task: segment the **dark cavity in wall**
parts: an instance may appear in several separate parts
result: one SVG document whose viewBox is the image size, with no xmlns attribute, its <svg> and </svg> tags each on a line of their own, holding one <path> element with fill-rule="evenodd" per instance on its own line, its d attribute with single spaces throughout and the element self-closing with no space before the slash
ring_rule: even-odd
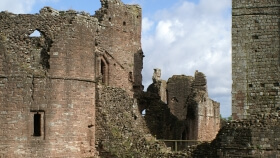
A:
<svg viewBox="0 0 280 158">
<path fill-rule="evenodd" d="M 41 114 L 37 113 L 35 114 L 34 115 L 34 132 L 33 136 L 41 136 Z"/>
</svg>

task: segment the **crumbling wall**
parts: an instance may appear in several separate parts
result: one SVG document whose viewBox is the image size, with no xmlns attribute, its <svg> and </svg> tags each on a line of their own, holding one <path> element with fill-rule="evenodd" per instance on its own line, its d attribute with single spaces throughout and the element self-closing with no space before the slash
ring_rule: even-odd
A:
<svg viewBox="0 0 280 158">
<path fill-rule="evenodd" d="M 207 82 L 206 77 L 203 73 L 196 71 L 195 74 L 194 80 L 192 85 L 192 89 L 195 96 L 194 97 L 194 101 L 198 104 L 197 107 L 197 117 L 198 121 L 197 130 L 197 140 L 199 140 L 210 141 L 214 139 L 220 128 L 220 103 L 216 102 L 209 98 L 207 90 Z"/>
<path fill-rule="evenodd" d="M 214 139 L 220 127 L 220 118 L 219 103 L 212 100 L 208 97 L 206 77 L 203 73 L 196 71 L 194 77 L 182 75 L 175 75 L 168 79 L 167 85 L 163 91 L 163 82 L 160 78 L 160 70 L 156 69 L 155 70 L 153 78 L 153 83 L 148 88 L 146 93 L 142 96 L 140 104 L 140 110 L 146 109 L 145 119 L 152 134 L 156 135 L 158 139 L 187 140 L 194 140 L 209 141 Z M 160 95 L 167 96 L 167 103 L 162 102 L 162 96 Z"/>
<path fill-rule="evenodd" d="M 215 140 L 214 140 L 209 144 L 206 143 L 199 146 L 193 151 L 192 157 L 278 157 L 280 154 L 280 142 L 279 138 L 280 134 L 279 130 L 279 118 L 278 113 L 267 115 L 260 115 L 256 116 L 254 120 L 250 120 L 234 121 L 229 123 L 220 130 Z"/>
<path fill-rule="evenodd" d="M 280 62 L 279 46 L 280 41 L 279 32 L 279 1 L 275 0 L 261 1 L 249 1 L 235 0 L 231 2 L 233 7 L 232 12 L 232 78 L 233 82 L 232 89 L 232 111 L 233 119 L 240 119 L 249 118 L 253 115 L 257 115 L 259 113 L 268 113 L 280 108 L 279 88 L 279 82 L 280 78 L 279 74 Z"/>
<path fill-rule="evenodd" d="M 185 126 L 185 120 L 180 120 L 170 112 L 170 110 L 167 105 L 167 104 L 161 101 L 159 96 L 155 93 L 150 92 L 146 92 L 141 95 L 141 97 L 139 100 L 140 111 L 142 110 L 140 109 L 145 109 L 145 114 L 143 114 L 143 116 L 146 122 L 146 124 L 151 134 L 157 138 L 158 139 L 167 139 L 172 140 L 177 139 L 181 139 L 181 132 Z M 173 146 L 173 142 L 172 144 L 168 144 Z"/>
<path fill-rule="evenodd" d="M 98 97 L 97 108 L 96 115 L 97 113 L 96 122 L 96 146 L 100 157 L 133 157 L 137 158 L 148 157 L 189 157 L 189 155 L 185 153 L 173 153 L 167 150 L 166 146 L 161 142 L 157 141 L 149 132 L 145 123 L 141 115 L 138 110 L 138 105 L 137 100 L 130 98 L 128 94 L 123 90 L 119 88 L 115 88 L 98 85 Z"/>
<path fill-rule="evenodd" d="M 147 89 L 147 91 L 153 93 L 154 93 L 161 97 L 160 98 L 162 102 L 167 103 L 167 93 L 166 91 L 167 83 L 166 81 L 161 79 L 161 70 L 159 69 L 154 69 L 153 77 L 152 78 L 153 82 Z"/>
</svg>

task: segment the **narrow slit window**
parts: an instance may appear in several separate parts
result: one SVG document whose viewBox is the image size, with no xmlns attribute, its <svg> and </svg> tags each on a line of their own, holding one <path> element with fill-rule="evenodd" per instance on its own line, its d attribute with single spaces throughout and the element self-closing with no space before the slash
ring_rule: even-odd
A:
<svg viewBox="0 0 280 158">
<path fill-rule="evenodd" d="M 33 136 L 41 136 L 41 114 L 37 113 L 35 114 L 34 115 L 34 132 Z"/>
<path fill-rule="evenodd" d="M 102 59 L 101 61 L 101 70 L 102 78 L 102 82 L 105 83 L 106 81 L 106 76 L 107 78 L 106 73 L 106 65 L 104 61 Z"/>
</svg>

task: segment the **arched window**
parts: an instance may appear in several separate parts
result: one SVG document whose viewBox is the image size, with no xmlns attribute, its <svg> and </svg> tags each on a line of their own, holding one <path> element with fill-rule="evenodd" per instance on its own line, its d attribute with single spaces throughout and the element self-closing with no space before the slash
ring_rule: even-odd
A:
<svg viewBox="0 0 280 158">
<path fill-rule="evenodd" d="M 29 36 L 33 43 L 36 47 L 37 49 L 39 48 L 41 49 L 40 56 L 40 63 L 44 69 L 50 69 L 50 64 L 49 62 L 50 56 L 49 54 L 52 43 L 52 40 L 46 36 L 44 32 L 42 32 L 38 29 L 35 29 Z"/>
</svg>

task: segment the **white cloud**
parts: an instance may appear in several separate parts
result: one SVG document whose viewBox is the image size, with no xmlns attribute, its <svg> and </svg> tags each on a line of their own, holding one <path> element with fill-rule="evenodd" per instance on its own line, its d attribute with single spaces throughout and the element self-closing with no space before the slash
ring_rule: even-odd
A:
<svg viewBox="0 0 280 158">
<path fill-rule="evenodd" d="M 154 25 L 154 22 L 149 19 L 150 18 L 144 17 L 142 20 L 142 32 L 145 33 L 149 32 Z"/>
<path fill-rule="evenodd" d="M 155 16 L 153 20 L 156 28 L 154 34 L 147 34 L 143 33 L 142 40 L 142 46 L 146 57 L 144 58 L 143 83 L 146 88 L 152 82 L 151 77 L 153 72 L 153 68 L 158 68 L 162 69 L 162 78 L 166 80 L 173 75 L 178 74 L 194 75 L 195 70 L 198 70 L 202 72 L 207 76 L 208 84 L 208 89 L 210 97 L 221 103 L 221 111 L 223 116 L 229 116 L 231 107 L 230 99 L 231 85 L 231 28 L 231 18 L 230 14 L 231 0 L 202 0 L 197 4 L 186 1 L 181 1 L 169 9 L 159 11 Z"/>
<path fill-rule="evenodd" d="M 35 3 L 35 0 L 1 0 L 0 5 L 0 10 L 3 11 L 7 11 L 12 12 L 17 14 L 22 13 L 27 13 L 31 11 L 32 7 Z"/>
</svg>

